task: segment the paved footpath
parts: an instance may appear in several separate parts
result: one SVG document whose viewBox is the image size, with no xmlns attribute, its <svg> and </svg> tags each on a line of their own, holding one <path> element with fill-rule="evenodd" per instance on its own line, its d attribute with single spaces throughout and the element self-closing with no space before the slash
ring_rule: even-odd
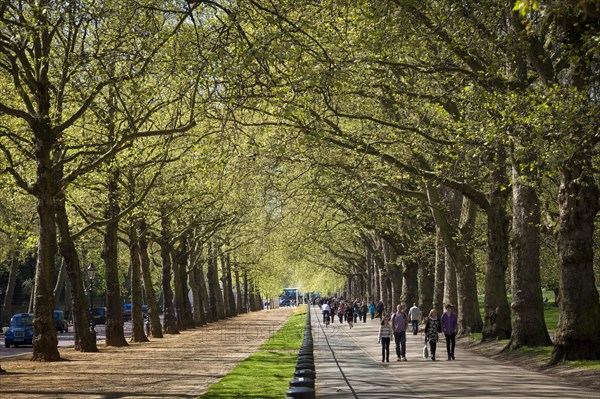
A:
<svg viewBox="0 0 600 399">
<path fill-rule="evenodd" d="M 410 331 L 407 335 L 407 362 L 396 362 L 395 341 L 390 344 L 390 363 L 381 363 L 381 346 L 377 342 L 379 319 L 356 323 L 351 331 L 346 323 L 340 325 L 336 316 L 335 323 L 325 327 L 322 323 L 322 316 L 318 305 L 311 308 L 317 380 L 316 384 L 317 398 L 371 398 L 375 399 L 398 398 L 588 398 L 600 399 L 600 393 L 575 385 L 567 384 L 545 375 L 502 363 L 456 347 L 456 361 L 447 361 L 445 341 L 439 342 L 435 361 L 421 358 L 424 339 L 422 332 L 415 336 Z"/>
</svg>

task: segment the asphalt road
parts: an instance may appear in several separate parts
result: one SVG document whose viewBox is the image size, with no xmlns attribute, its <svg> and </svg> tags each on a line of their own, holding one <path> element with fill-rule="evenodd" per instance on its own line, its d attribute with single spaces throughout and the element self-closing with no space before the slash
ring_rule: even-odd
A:
<svg viewBox="0 0 600 399">
<path fill-rule="evenodd" d="M 11 346 L 10 348 L 6 348 L 4 344 L 4 335 L 0 333 L 0 359 L 18 356 L 27 353 L 32 353 L 33 350 L 31 345 L 21 345 L 18 347 Z M 57 332 L 58 341 L 58 347 L 70 347 L 74 345 L 74 327 L 70 324 L 68 333 L 63 333 Z M 98 325 L 94 328 L 97 334 L 97 339 L 99 342 L 103 342 L 105 338 L 105 325 Z M 132 326 L 132 322 L 125 322 L 124 325 L 125 337 L 127 338 L 131 336 Z"/>
</svg>

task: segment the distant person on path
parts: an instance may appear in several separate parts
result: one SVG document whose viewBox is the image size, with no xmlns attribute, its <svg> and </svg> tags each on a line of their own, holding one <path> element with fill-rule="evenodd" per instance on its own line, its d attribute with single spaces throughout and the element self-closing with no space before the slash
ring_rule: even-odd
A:
<svg viewBox="0 0 600 399">
<path fill-rule="evenodd" d="M 369 313 L 368 307 L 366 303 L 367 302 L 363 302 L 362 307 L 361 305 L 362 315 L 362 319 L 363 323 L 366 323 L 367 315 L 368 311 Z M 373 318 L 372 316 L 371 318 Z"/>
<path fill-rule="evenodd" d="M 369 313 L 370 311 L 371 320 L 373 320 L 375 315 L 376 307 L 374 303 L 372 301 L 371 304 L 369 306 Z"/>
<path fill-rule="evenodd" d="M 353 303 L 353 307 L 354 313 L 353 311 L 354 317 L 354 322 L 357 322 L 357 319 L 359 315 L 360 307 L 358 300 L 355 300 L 354 305 Z"/>
<path fill-rule="evenodd" d="M 397 311 L 391 317 L 393 333 L 394 337 L 397 357 L 397 361 L 404 360 L 402 361 L 407 361 L 406 356 L 406 329 L 408 325 L 408 317 L 404 310 L 405 310 L 405 305 L 400 303 L 397 307 Z"/>
<path fill-rule="evenodd" d="M 455 360 L 454 352 L 455 348 L 455 343 L 457 324 L 457 315 L 453 311 L 453 306 L 450 304 L 446 304 L 444 313 L 441 318 L 441 327 L 446 339 L 447 352 L 448 356 L 448 360 Z"/>
<path fill-rule="evenodd" d="M 383 317 L 384 308 L 384 305 L 382 300 L 381 299 L 377 305 L 376 309 L 378 314 L 378 317 L 381 321 Z"/>
<path fill-rule="evenodd" d="M 329 324 L 330 317 L 330 313 L 331 309 L 329 304 L 330 303 L 326 302 L 324 304 L 323 302 L 322 309 L 323 321 L 327 324 Z"/>
<path fill-rule="evenodd" d="M 386 316 L 381 323 L 379 328 L 378 339 L 378 343 L 381 343 L 382 351 L 382 362 L 389 361 L 389 350 L 392 334 L 392 329 L 389 323 L 389 317 Z"/>
<path fill-rule="evenodd" d="M 418 328 L 421 317 L 421 312 L 419 308 L 416 304 L 417 303 L 413 303 L 413 305 L 409 310 L 409 319 L 412 325 L 412 329 L 413 335 L 417 335 L 418 333 Z"/>
<path fill-rule="evenodd" d="M 348 306 L 346 310 L 346 318 L 349 325 L 350 330 L 351 329 L 353 328 L 354 314 L 354 310 L 353 306 Z"/>
<path fill-rule="evenodd" d="M 436 347 L 438 339 L 438 335 L 441 331 L 441 324 L 439 318 L 438 320 L 437 311 L 433 308 L 430 312 L 425 324 L 425 344 L 429 344 L 432 361 L 436 361 L 435 360 Z"/>
<path fill-rule="evenodd" d="M 338 317 L 340 324 L 343 324 L 344 319 L 345 315 L 345 307 L 343 303 L 340 303 L 340 304 L 337 311 Z"/>
</svg>

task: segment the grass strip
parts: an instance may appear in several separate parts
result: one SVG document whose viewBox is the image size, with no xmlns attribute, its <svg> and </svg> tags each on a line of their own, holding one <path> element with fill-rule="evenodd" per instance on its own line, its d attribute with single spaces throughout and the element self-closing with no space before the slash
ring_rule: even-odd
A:
<svg viewBox="0 0 600 399">
<path fill-rule="evenodd" d="M 303 340 L 304 328 L 306 324 L 306 305 L 296 309 L 286 324 L 279 330 L 256 352 L 237 365 L 233 370 L 217 383 L 211 385 L 208 392 L 199 398 L 205 399 L 230 398 L 251 398 L 278 399 L 284 397 L 294 373 L 299 350 Z"/>
</svg>

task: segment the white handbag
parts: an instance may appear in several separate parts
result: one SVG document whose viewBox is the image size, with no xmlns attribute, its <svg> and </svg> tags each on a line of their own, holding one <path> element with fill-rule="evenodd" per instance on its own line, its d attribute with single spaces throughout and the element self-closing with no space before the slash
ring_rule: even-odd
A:
<svg viewBox="0 0 600 399">
<path fill-rule="evenodd" d="M 423 348 L 423 358 L 426 359 L 429 357 L 429 349 L 427 344 L 425 344 Z"/>
</svg>

